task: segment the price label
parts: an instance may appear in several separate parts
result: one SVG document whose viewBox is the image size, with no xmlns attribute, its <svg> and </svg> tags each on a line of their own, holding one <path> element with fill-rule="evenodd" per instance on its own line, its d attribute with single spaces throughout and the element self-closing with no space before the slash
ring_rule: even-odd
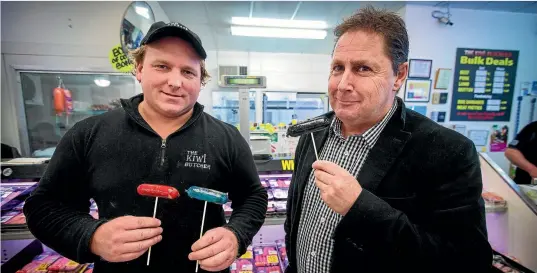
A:
<svg viewBox="0 0 537 273">
<path fill-rule="evenodd" d="M 125 72 L 126 73 L 130 72 L 134 69 L 134 65 L 130 59 L 125 55 L 122 49 L 121 45 L 117 44 L 114 48 L 113 47 L 109 54 L 109 60 L 113 68 L 121 72 Z"/>
<path fill-rule="evenodd" d="M 267 262 L 270 264 L 278 264 L 278 256 L 276 255 L 268 255 L 267 258 Z"/>
</svg>

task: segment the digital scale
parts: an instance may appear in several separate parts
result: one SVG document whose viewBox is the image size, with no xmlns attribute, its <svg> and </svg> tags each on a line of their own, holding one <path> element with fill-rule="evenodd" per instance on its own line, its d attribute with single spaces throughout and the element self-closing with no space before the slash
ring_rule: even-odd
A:
<svg viewBox="0 0 537 273">
<path fill-rule="evenodd" d="M 239 94 L 238 98 L 239 102 L 239 123 L 240 127 L 239 130 L 241 134 L 250 146 L 249 115 L 249 92 L 251 88 L 266 88 L 266 77 L 264 76 L 231 75 L 222 75 L 219 84 L 220 87 L 229 88 L 237 88 Z"/>
</svg>

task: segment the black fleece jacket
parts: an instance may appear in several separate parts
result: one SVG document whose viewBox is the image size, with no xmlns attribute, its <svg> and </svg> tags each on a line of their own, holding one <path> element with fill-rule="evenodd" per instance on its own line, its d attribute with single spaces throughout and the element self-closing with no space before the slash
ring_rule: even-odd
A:
<svg viewBox="0 0 537 273">
<path fill-rule="evenodd" d="M 228 193 L 232 202 L 233 214 L 226 225 L 222 206 L 208 203 L 204 231 L 221 226 L 231 229 L 239 239 L 239 254 L 243 254 L 253 238 L 263 224 L 267 207 L 267 194 L 261 185 L 250 149 L 236 128 L 218 120 L 203 112 L 203 106 L 196 103 L 192 118 L 180 129 L 164 140 L 143 120 L 137 109 L 144 96 L 138 95 L 128 100 L 122 100 L 122 108 L 78 122 L 62 138 L 36 190 L 26 201 L 24 208 L 28 226 L 37 239 L 66 257 L 82 263 L 95 262 L 95 273 L 112 272 L 194 272 L 195 263 L 188 260 L 191 246 L 200 236 L 200 228 L 204 202 L 189 198 L 184 190 L 194 185 Z M 170 185 L 179 190 L 180 196 L 177 200 L 159 199 L 156 217 L 161 220 L 163 229 L 163 240 L 153 247 L 150 266 L 146 266 L 147 253 L 135 260 L 123 263 L 109 263 L 91 253 L 89 245 L 93 234 L 98 226 L 114 218 L 127 215 L 152 217 L 155 198 L 137 195 L 137 186 L 143 183 Z M 89 215 L 89 198 L 95 199 L 99 209 L 99 221 Z"/>
</svg>

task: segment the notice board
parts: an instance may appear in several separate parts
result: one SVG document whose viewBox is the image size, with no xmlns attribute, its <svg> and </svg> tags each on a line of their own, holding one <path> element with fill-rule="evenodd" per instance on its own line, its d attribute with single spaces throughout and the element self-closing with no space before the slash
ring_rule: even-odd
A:
<svg viewBox="0 0 537 273">
<path fill-rule="evenodd" d="M 454 75 L 452 102 L 450 114 L 450 121 L 499 121 L 508 122 L 510 119 L 511 108 L 513 99 L 519 51 L 458 48 L 456 54 L 456 61 Z"/>
</svg>

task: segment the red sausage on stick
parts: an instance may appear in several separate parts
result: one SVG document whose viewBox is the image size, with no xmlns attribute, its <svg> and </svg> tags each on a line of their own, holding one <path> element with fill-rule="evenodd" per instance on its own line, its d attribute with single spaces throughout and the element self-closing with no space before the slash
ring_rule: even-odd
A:
<svg viewBox="0 0 537 273">
<path fill-rule="evenodd" d="M 179 193 L 178 190 L 173 187 L 164 185 L 150 184 L 142 184 L 138 186 L 137 190 L 138 194 L 139 194 L 143 196 L 156 197 L 170 199 L 175 199 L 179 197 Z"/>
<path fill-rule="evenodd" d="M 173 187 L 164 185 L 152 184 L 142 184 L 137 187 L 137 191 L 139 195 L 151 197 L 155 197 L 155 203 L 154 207 L 153 218 L 155 218 L 156 214 L 157 206 L 158 202 L 158 198 L 175 199 L 179 197 L 179 193 L 177 189 Z M 147 267 L 149 264 L 151 252 L 151 246 L 149 249 L 147 261 Z"/>
</svg>

